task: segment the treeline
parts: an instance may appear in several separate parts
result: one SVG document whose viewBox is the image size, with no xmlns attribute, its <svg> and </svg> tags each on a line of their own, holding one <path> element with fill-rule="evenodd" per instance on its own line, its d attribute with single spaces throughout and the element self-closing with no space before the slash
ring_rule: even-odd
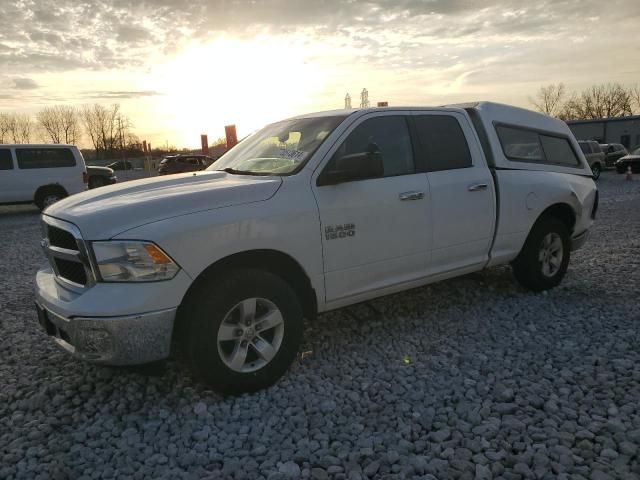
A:
<svg viewBox="0 0 640 480">
<path fill-rule="evenodd" d="M 32 143 L 38 141 L 49 143 L 78 144 L 84 134 L 91 142 L 97 159 L 121 157 L 121 155 L 134 156 L 143 154 L 140 140 L 132 131 L 133 125 L 129 119 L 121 110 L 119 104 L 114 104 L 108 107 L 98 104 L 77 107 L 62 105 L 46 107 L 36 113 L 34 119 L 27 114 L 13 113 L 0 113 L 0 143 Z"/>
<path fill-rule="evenodd" d="M 566 121 L 571 120 L 592 119 L 618 117 L 640 114 L 640 86 L 628 87 L 615 83 L 595 85 L 579 92 L 569 92 L 562 82 L 541 87 L 534 97 L 529 98 L 530 103 L 539 111 L 548 115 L 556 117 Z"/>
</svg>

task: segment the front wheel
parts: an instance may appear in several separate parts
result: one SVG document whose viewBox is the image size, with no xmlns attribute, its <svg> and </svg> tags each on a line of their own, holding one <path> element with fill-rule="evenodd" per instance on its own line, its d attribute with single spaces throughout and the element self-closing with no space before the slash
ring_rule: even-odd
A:
<svg viewBox="0 0 640 480">
<path fill-rule="evenodd" d="M 540 291 L 552 288 L 559 284 L 567 271 L 570 258 L 570 239 L 568 230 L 565 224 L 555 217 L 542 217 L 534 226 L 528 237 L 522 250 L 518 256 L 512 263 L 514 274 L 519 283 L 525 287 L 534 291 Z"/>
<path fill-rule="evenodd" d="M 599 177 L 601 173 L 601 166 L 598 164 L 596 164 L 591 167 L 593 177 L 596 181 Z"/>
<path fill-rule="evenodd" d="M 216 390 L 223 393 L 236 394 L 255 391 L 271 385 L 281 377 L 295 358 L 302 336 L 303 312 L 299 300 L 290 285 L 279 277 L 266 271 L 245 269 L 228 272 L 214 279 L 201 281 L 188 296 L 182 309 L 180 321 L 187 323 L 184 340 L 186 353 L 194 371 Z"/>
<path fill-rule="evenodd" d="M 46 187 L 41 189 L 37 192 L 34 200 L 37 207 L 42 211 L 53 204 L 67 196 L 65 191 L 61 188 L 53 187 Z"/>
</svg>

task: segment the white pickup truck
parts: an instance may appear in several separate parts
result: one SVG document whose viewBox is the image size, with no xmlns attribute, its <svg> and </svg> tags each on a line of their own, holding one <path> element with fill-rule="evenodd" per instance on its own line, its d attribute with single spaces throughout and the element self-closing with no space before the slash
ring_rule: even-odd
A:
<svg viewBox="0 0 640 480">
<path fill-rule="evenodd" d="M 518 282 L 535 292 L 557 286 L 567 271 L 571 251 L 583 245 L 596 213 L 599 196 L 588 165 L 569 128 L 561 121 L 518 108 L 485 102 L 434 108 L 390 108 L 334 111 L 301 116 L 271 124 L 241 142 L 205 171 L 128 182 L 82 193 L 57 202 L 43 212 L 43 247 L 50 264 L 36 274 L 36 297 L 40 323 L 59 345 L 80 359 L 105 364 L 134 364 L 159 360 L 169 356 L 173 339 L 181 343 L 194 370 L 219 391 L 235 393 L 255 390 L 275 383 L 294 359 L 301 339 L 303 321 L 323 312 L 444 279 L 510 262 Z"/>
</svg>

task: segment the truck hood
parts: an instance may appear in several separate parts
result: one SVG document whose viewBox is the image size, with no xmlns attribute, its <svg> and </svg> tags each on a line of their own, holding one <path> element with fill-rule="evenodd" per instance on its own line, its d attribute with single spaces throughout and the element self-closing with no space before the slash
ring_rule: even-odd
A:
<svg viewBox="0 0 640 480">
<path fill-rule="evenodd" d="M 91 174 L 95 174 L 100 175 L 100 174 L 109 176 L 113 175 L 114 171 L 113 169 L 106 167 L 88 165 L 86 166 L 87 170 L 87 173 L 91 175 Z"/>
<path fill-rule="evenodd" d="M 98 240 L 107 239 L 132 228 L 173 217 L 201 211 L 267 200 L 275 194 L 282 182 L 279 177 L 268 177 L 235 175 L 220 171 L 201 171 L 125 182 L 118 184 L 88 191 L 68 197 L 52 205 L 45 210 L 44 214 L 74 223 L 88 240 Z"/>
</svg>

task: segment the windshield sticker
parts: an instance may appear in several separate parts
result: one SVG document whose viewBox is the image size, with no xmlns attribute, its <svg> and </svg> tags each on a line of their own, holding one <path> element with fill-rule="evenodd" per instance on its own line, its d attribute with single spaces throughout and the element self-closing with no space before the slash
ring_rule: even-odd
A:
<svg viewBox="0 0 640 480">
<path fill-rule="evenodd" d="M 278 156 L 282 158 L 292 160 L 298 162 L 302 161 L 306 155 L 306 152 L 297 150 L 291 150 L 280 148 L 278 152 Z"/>
</svg>

